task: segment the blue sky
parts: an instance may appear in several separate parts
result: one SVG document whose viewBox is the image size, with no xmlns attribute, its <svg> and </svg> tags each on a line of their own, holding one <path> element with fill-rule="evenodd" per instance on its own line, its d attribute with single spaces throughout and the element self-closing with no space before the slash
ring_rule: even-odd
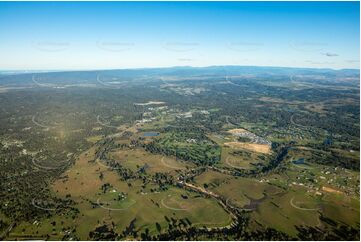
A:
<svg viewBox="0 0 361 242">
<path fill-rule="evenodd" d="M 50 2 L 0 2 L 0 70 L 32 70 L 79 69 L 103 69 L 145 67 L 190 66 L 233 65 L 278 66 L 328 68 L 359 68 L 360 19 L 359 2 L 154 2 L 102 2 Z"/>
</svg>

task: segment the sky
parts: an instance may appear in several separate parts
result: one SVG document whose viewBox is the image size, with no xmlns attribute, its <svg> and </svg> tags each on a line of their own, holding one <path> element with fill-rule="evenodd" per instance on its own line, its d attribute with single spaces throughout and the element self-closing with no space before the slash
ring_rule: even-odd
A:
<svg viewBox="0 0 361 242">
<path fill-rule="evenodd" d="M 359 68 L 360 52 L 360 9 L 359 2 L 0 2 L 0 70 L 78 70 L 155 67 L 231 65 L 302 67 L 321 68 Z"/>
</svg>

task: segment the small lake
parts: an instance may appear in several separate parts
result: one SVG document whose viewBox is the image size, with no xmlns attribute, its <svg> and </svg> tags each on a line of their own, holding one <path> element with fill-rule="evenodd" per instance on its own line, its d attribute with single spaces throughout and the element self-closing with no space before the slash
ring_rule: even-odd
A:
<svg viewBox="0 0 361 242">
<path fill-rule="evenodd" d="M 303 158 L 299 158 L 301 159 L 295 160 L 292 162 L 295 164 L 305 164 L 305 159 Z"/>
<path fill-rule="evenodd" d="M 158 132 L 144 132 L 143 135 L 143 137 L 153 137 L 158 136 L 161 134 Z"/>
</svg>

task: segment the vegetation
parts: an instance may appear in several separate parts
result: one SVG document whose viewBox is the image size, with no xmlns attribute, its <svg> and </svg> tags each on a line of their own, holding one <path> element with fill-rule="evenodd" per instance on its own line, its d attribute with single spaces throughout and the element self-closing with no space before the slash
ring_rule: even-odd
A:
<svg viewBox="0 0 361 242">
<path fill-rule="evenodd" d="M 0 238 L 8 240 L 44 239 L 54 240 L 235 240 L 358 240 L 360 203 L 359 196 L 359 140 L 359 72 L 352 70 L 330 70 L 236 67 L 185 68 L 88 72 L 57 72 L 36 74 L 38 82 L 32 82 L 32 74 L 1 75 L 0 152 Z M 295 72 L 299 74 L 297 80 L 289 81 L 289 76 Z M 102 83 L 96 79 L 102 73 Z M 230 77 L 225 81 L 224 72 Z"/>
</svg>

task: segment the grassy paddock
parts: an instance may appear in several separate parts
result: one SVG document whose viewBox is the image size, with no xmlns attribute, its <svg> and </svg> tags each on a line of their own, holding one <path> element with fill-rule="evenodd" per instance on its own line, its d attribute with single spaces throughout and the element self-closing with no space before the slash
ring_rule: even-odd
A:
<svg viewBox="0 0 361 242">
<path fill-rule="evenodd" d="M 79 156 L 74 166 L 65 173 L 66 177 L 59 180 L 55 181 L 52 187 L 55 194 L 60 197 L 70 196 L 76 203 L 75 207 L 81 212 L 75 217 L 71 214 L 61 216 L 55 215 L 50 219 L 40 219 L 37 224 L 32 224 L 34 221 L 27 223 L 22 223 L 12 232 L 17 235 L 22 234 L 34 234 L 40 238 L 46 238 L 47 234 L 52 239 L 61 239 L 64 234 L 63 230 L 70 228 L 76 228 L 75 234 L 82 240 L 88 239 L 89 232 L 98 226 L 104 224 L 115 224 L 115 230 L 119 233 L 125 229 L 133 219 L 136 219 L 135 226 L 143 232 L 147 227 L 152 234 L 158 233 L 155 223 L 160 223 L 163 233 L 168 226 L 166 218 L 184 219 L 186 218 L 195 226 L 204 226 L 215 227 L 228 225 L 231 221 L 229 214 L 213 199 L 209 198 L 205 198 L 196 193 L 177 188 L 172 188 L 162 192 L 151 193 L 149 189 L 141 189 L 142 181 L 132 181 L 132 187 L 120 180 L 116 172 L 108 170 L 107 168 L 96 162 L 89 163 L 88 161 L 94 159 L 95 148 L 91 148 Z M 106 183 L 110 183 L 111 186 L 105 193 L 99 188 Z M 119 201 L 117 200 L 119 192 L 126 194 L 126 199 Z M 101 172 L 104 175 L 101 181 L 99 176 Z M 96 205 L 98 201 L 103 206 Z M 162 156 L 149 155 L 159 158 Z M 151 164 L 155 165 L 156 159 Z M 51 225 L 55 220 L 55 226 Z M 141 160 L 142 156 L 136 158 Z M 166 167 L 160 169 L 171 169 Z M 172 162 L 167 160 L 168 163 Z"/>
</svg>

